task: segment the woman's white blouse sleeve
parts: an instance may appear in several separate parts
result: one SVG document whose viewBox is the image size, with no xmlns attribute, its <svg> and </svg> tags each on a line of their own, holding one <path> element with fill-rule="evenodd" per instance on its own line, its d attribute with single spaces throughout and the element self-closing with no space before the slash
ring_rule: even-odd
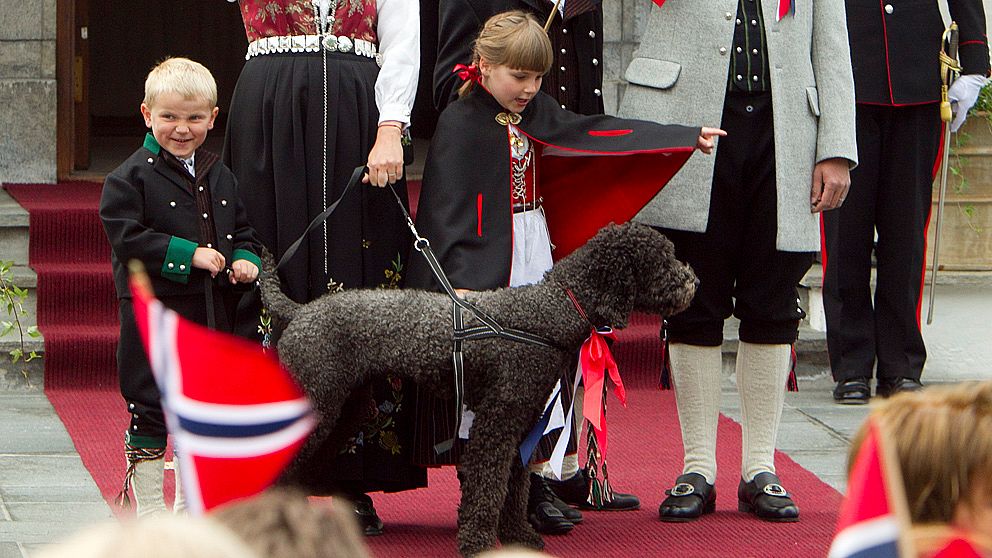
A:
<svg viewBox="0 0 992 558">
<path fill-rule="evenodd" d="M 379 51 L 382 57 L 382 63 L 375 86 L 376 104 L 380 112 L 379 122 L 391 120 L 409 124 L 412 108 L 417 90 L 420 65 L 420 27 L 419 0 L 377 0 L 378 20 L 377 34 L 379 41 Z"/>
</svg>

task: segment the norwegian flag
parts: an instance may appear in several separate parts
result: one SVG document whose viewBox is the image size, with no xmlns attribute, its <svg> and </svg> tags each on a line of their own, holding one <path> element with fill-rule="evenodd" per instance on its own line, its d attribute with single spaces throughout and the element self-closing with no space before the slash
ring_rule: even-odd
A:
<svg viewBox="0 0 992 558">
<path fill-rule="evenodd" d="M 879 424 L 872 420 L 849 477 L 848 489 L 839 514 L 838 527 L 827 558 L 907 558 L 915 555 L 906 536 L 908 529 L 908 511 L 898 463 L 886 447 L 887 441 Z"/>
<path fill-rule="evenodd" d="M 161 395 L 167 426 L 176 446 L 181 479 L 191 514 L 201 514 L 229 501 L 254 495 L 269 487 L 293 458 L 313 428 L 315 421 L 309 401 L 277 361 L 250 342 L 191 323 L 167 308 L 153 296 L 146 275 L 132 272 L 131 285 L 136 320 Z"/>
</svg>

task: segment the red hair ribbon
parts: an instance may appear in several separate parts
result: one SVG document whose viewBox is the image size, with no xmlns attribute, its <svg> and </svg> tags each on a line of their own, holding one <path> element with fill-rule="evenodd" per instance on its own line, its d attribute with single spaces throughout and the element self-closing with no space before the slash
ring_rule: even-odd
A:
<svg viewBox="0 0 992 558">
<path fill-rule="evenodd" d="M 453 69 L 452 73 L 456 73 L 461 80 L 468 81 L 470 80 L 476 83 L 481 83 L 481 73 L 478 67 L 474 64 L 470 65 L 458 64 Z"/>
</svg>

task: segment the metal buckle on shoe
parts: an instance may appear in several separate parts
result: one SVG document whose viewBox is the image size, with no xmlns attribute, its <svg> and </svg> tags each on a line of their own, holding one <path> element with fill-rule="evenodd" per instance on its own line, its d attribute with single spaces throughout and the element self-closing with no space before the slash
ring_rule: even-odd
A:
<svg viewBox="0 0 992 558">
<path fill-rule="evenodd" d="M 687 496 L 695 493 L 695 489 L 693 485 L 683 482 L 675 485 L 669 492 L 670 495 L 677 497 Z"/>
<path fill-rule="evenodd" d="M 788 492 L 780 485 L 775 483 L 771 483 L 766 485 L 761 490 L 766 494 L 777 497 L 788 497 Z"/>
</svg>

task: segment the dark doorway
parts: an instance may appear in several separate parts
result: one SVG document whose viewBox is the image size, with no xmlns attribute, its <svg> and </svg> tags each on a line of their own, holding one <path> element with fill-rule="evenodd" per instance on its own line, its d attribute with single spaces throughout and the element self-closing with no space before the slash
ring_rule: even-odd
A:
<svg viewBox="0 0 992 558">
<path fill-rule="evenodd" d="M 166 56 L 183 56 L 199 61 L 211 70 L 217 82 L 219 114 L 217 123 L 207 138 L 206 148 L 219 153 L 222 145 L 229 103 L 244 61 L 247 43 L 238 3 L 219 0 L 58 0 L 58 79 L 59 83 L 58 172 L 60 177 L 100 180 L 140 145 L 146 129 L 139 112 L 147 72 Z M 436 47 L 437 0 L 422 0 L 422 49 L 424 57 L 417 103 L 414 113 L 414 133 L 420 138 L 429 138 L 433 131 L 436 115 L 431 100 L 430 83 Z"/>
</svg>

